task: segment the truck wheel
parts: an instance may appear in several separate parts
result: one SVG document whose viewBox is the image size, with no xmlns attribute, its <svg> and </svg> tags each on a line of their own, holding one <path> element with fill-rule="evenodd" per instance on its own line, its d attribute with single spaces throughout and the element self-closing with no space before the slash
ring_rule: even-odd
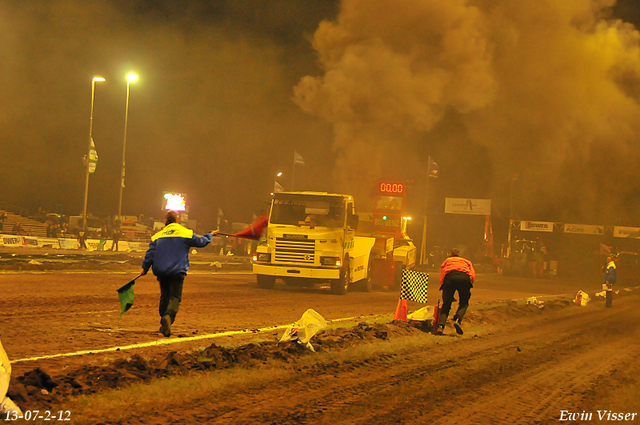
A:
<svg viewBox="0 0 640 425">
<path fill-rule="evenodd" d="M 340 279 L 331 281 L 331 289 L 333 294 L 340 295 L 344 295 L 348 292 L 348 288 L 350 281 L 350 269 L 349 258 L 347 255 L 340 270 Z"/>
<path fill-rule="evenodd" d="M 274 288 L 276 279 L 275 276 L 261 275 L 257 274 L 257 285 L 259 288 L 268 289 L 272 289 Z"/>
</svg>

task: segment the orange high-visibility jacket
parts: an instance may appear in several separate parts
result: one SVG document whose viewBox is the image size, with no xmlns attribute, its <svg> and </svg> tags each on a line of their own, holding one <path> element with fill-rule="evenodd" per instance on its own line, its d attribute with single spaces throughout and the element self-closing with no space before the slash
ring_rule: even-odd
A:
<svg viewBox="0 0 640 425">
<path fill-rule="evenodd" d="M 441 264 L 440 283 L 440 288 L 441 290 L 444 282 L 444 278 L 449 272 L 454 271 L 460 271 L 465 273 L 469 275 L 472 286 L 475 279 L 475 272 L 472 264 L 470 261 L 458 256 L 453 256 L 448 258 Z"/>
</svg>

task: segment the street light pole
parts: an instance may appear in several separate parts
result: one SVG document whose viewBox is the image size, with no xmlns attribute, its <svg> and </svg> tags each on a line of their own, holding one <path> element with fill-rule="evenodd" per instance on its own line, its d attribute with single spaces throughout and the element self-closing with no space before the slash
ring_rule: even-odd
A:
<svg viewBox="0 0 640 425">
<path fill-rule="evenodd" d="M 122 220 L 121 216 L 122 212 L 122 205 L 123 193 L 125 174 L 125 163 L 126 141 L 128 121 L 129 102 L 130 90 L 130 82 L 137 80 L 137 75 L 130 73 L 132 74 L 127 75 L 127 83 L 126 100 L 125 117 L 124 136 L 122 158 L 122 167 L 121 172 L 120 191 L 119 200 L 118 215 L 118 219 Z"/>
<path fill-rule="evenodd" d="M 86 160 L 86 177 L 84 199 L 84 204 L 82 216 L 83 220 L 82 225 L 82 230 L 86 232 L 87 226 L 87 222 L 86 218 L 88 199 L 88 192 L 90 169 L 90 158 L 92 147 L 92 141 L 93 113 L 94 109 L 95 89 L 95 82 L 103 82 L 106 80 L 102 77 L 96 77 L 98 76 L 92 78 L 92 86 L 91 107 L 90 120 L 89 139 L 87 155 Z"/>
<path fill-rule="evenodd" d="M 509 220 L 508 237 L 507 258 L 511 258 L 511 253 L 512 243 L 511 245 L 512 237 L 512 226 L 514 218 L 513 205 L 513 189 L 514 183 L 517 178 L 517 175 L 512 175 L 510 185 L 510 209 Z"/>
</svg>

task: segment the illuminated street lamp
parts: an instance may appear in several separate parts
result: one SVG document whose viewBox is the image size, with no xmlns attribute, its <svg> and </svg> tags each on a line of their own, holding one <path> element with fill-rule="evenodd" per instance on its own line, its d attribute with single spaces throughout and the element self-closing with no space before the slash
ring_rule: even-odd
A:
<svg viewBox="0 0 640 425">
<path fill-rule="evenodd" d="M 87 226 L 87 222 L 86 218 L 88 198 L 88 191 L 90 170 L 91 160 L 90 162 L 93 145 L 92 133 L 93 121 L 94 102 L 95 96 L 95 82 L 103 82 L 106 80 L 102 77 L 96 76 L 92 80 L 92 86 L 91 107 L 90 118 L 89 141 L 87 154 L 86 161 L 86 180 L 85 185 L 84 204 L 82 216 L 83 218 L 82 228 L 86 233 Z"/>
<path fill-rule="evenodd" d="M 123 192 L 125 177 L 125 162 L 126 142 L 128 119 L 129 104 L 130 90 L 130 83 L 138 79 L 138 75 L 131 73 L 127 75 L 127 91 L 126 98 L 125 119 L 124 136 L 122 158 L 121 180 L 120 189 L 119 204 L 118 213 L 118 217 L 121 221 L 122 205 Z"/>
</svg>

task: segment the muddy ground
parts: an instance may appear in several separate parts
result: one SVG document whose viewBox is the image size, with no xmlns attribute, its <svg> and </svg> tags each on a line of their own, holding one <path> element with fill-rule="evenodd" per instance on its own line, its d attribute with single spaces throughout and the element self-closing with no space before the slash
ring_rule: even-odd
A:
<svg viewBox="0 0 640 425">
<path fill-rule="evenodd" d="M 540 281 L 479 275 L 462 337 L 449 329 L 446 336 L 428 335 L 434 342 L 426 350 L 368 358 L 358 362 L 337 362 L 306 370 L 294 370 L 290 378 L 261 387 L 234 388 L 222 395 L 213 394 L 186 407 L 166 405 L 160 415 L 134 414 L 119 423 L 145 424 L 192 423 L 457 423 L 558 423 L 562 410 L 595 412 L 599 409 L 640 409 L 621 405 L 611 396 L 638 387 L 637 354 L 640 348 L 640 315 L 638 289 L 621 290 L 612 310 L 603 308 L 603 302 L 595 298 L 586 308 L 571 304 L 574 292 L 582 288 L 593 295 L 599 288 L 594 282 Z M 130 270 L 31 272 L 5 272 L 0 275 L 0 290 L 4 295 L 0 318 L 0 338 L 14 364 L 10 395 L 24 409 L 64 408 L 67 397 L 98 392 L 168 376 L 199 372 L 213 373 L 230 368 L 291 368 L 300 357 L 314 354 L 294 343 L 276 344 L 283 330 L 268 327 L 295 322 L 307 308 L 314 308 L 330 321 L 353 317 L 357 327 L 322 332 L 311 340 L 318 353 L 335 351 L 374 340 L 382 344 L 403 338 L 426 335 L 431 328 L 403 323 L 373 324 L 373 319 L 394 312 L 397 294 L 389 292 L 354 293 L 333 297 L 326 288 L 297 289 L 278 284 L 273 291 L 256 289 L 252 275 L 195 271 L 187 277 L 183 302 L 174 328 L 175 338 L 164 338 L 158 333 L 157 284 L 150 276 L 137 282 L 134 307 L 120 320 L 115 289 L 126 282 L 137 269 L 134 265 Z M 544 301 L 544 308 L 524 304 L 523 300 L 532 294 Z M 265 341 L 244 346 L 241 341 L 258 336 Z M 430 298 L 436 302 L 438 289 L 430 288 Z M 194 354 L 188 351 L 196 347 L 205 349 Z M 237 332 L 229 336 L 216 336 L 225 332 Z M 421 306 L 410 302 L 410 311 Z"/>
</svg>

